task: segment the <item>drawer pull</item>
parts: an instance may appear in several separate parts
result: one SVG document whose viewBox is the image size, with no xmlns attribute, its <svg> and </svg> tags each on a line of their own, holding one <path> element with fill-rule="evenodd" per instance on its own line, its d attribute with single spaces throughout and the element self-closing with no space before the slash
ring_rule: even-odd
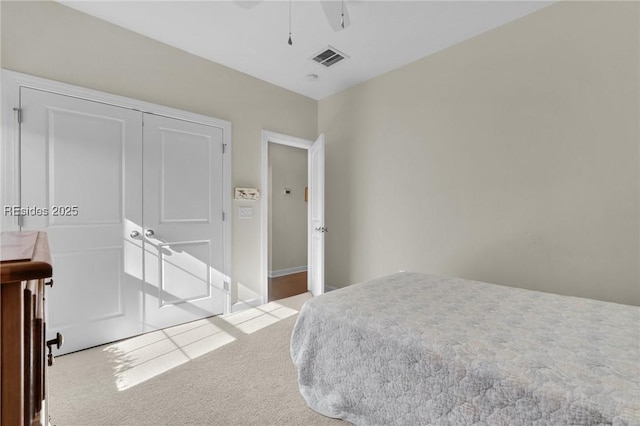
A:
<svg viewBox="0 0 640 426">
<path fill-rule="evenodd" d="M 52 288 L 54 284 L 54 280 L 53 279 L 49 279 L 51 280 L 45 281 L 45 286 L 48 286 Z"/>
<path fill-rule="evenodd" d="M 54 362 L 54 357 L 52 353 L 52 346 L 56 345 L 56 349 L 60 349 L 64 342 L 64 339 L 62 334 L 58 332 L 56 335 L 56 338 L 46 341 L 46 345 L 48 349 L 48 366 L 52 366 Z"/>
<path fill-rule="evenodd" d="M 56 344 L 56 349 L 60 349 L 64 342 L 64 339 L 62 334 L 58 332 L 56 335 L 56 338 L 46 341 L 47 348 L 48 346 L 51 351 L 51 347 Z"/>
</svg>

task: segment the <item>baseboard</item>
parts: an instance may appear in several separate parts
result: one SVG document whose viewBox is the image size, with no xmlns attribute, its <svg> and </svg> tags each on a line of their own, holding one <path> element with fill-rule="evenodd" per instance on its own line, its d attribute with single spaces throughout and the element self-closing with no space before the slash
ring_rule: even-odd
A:
<svg viewBox="0 0 640 426">
<path fill-rule="evenodd" d="M 286 269 L 274 271 L 269 271 L 269 275 L 268 273 L 269 278 L 274 278 L 293 274 L 307 271 L 307 266 L 305 265 L 303 266 L 302 266 Z"/>
<path fill-rule="evenodd" d="M 257 297 L 249 300 L 239 301 L 235 303 L 231 306 L 231 312 L 233 313 L 253 308 L 262 305 L 262 299 L 261 297 Z"/>
</svg>

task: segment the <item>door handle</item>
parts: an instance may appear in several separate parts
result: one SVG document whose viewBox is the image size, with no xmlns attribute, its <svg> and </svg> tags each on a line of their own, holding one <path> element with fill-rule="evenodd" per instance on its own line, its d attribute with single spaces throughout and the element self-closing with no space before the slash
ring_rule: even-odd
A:
<svg viewBox="0 0 640 426">
<path fill-rule="evenodd" d="M 135 230 L 130 233 L 130 237 L 134 239 L 139 237 L 141 233 L 136 230 Z"/>
<path fill-rule="evenodd" d="M 145 236 L 151 238 L 152 236 L 153 238 L 155 234 L 153 230 L 151 229 L 149 229 L 145 231 Z"/>
</svg>

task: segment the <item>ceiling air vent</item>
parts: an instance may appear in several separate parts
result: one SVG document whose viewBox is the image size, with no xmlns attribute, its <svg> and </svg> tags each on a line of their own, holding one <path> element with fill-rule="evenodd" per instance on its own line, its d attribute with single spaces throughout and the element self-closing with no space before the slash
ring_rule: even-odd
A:
<svg viewBox="0 0 640 426">
<path fill-rule="evenodd" d="M 349 58 L 348 56 L 340 52 L 336 49 L 330 46 L 329 46 L 325 49 L 324 49 L 319 53 L 312 57 L 312 61 L 313 60 L 326 67 L 329 67 L 343 60 Z"/>
</svg>

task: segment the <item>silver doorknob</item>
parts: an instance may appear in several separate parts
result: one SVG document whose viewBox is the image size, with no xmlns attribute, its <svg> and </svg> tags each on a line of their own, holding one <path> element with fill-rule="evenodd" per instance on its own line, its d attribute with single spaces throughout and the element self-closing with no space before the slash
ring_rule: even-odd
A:
<svg viewBox="0 0 640 426">
<path fill-rule="evenodd" d="M 155 235 L 153 230 L 151 229 L 149 229 L 145 232 L 145 236 L 148 237 L 153 237 Z"/>
<path fill-rule="evenodd" d="M 140 235 L 140 234 L 137 230 L 135 230 L 130 233 L 130 237 L 136 239 L 134 238 L 138 238 Z"/>
</svg>

